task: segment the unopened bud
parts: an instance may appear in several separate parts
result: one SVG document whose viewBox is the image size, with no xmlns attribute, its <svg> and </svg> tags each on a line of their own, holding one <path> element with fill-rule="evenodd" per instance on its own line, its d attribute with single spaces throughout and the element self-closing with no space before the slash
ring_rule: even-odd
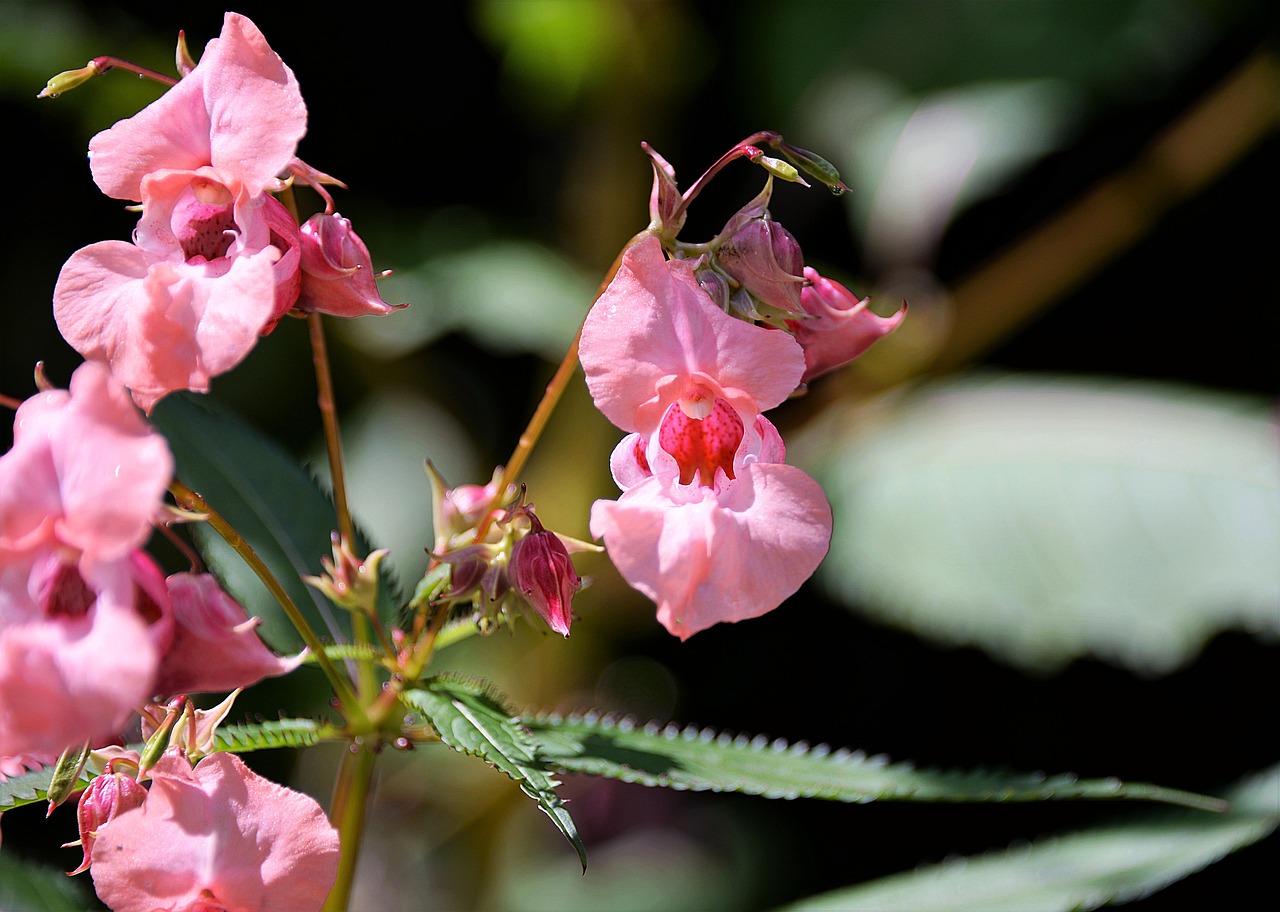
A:
<svg viewBox="0 0 1280 912">
<path fill-rule="evenodd" d="M 112 819 L 143 804 L 147 795 L 147 789 L 130 776 L 109 771 L 95 779 L 83 792 L 77 807 L 77 816 L 81 846 L 83 851 L 82 863 L 71 874 L 80 873 L 89 868 L 92 861 L 92 851 L 98 830 Z"/>
<path fill-rule="evenodd" d="M 759 301 L 784 313 L 799 316 L 804 313 L 800 298 L 804 260 L 799 244 L 786 229 L 766 216 L 750 220 L 736 231 L 718 250 L 716 256 L 720 268 L 744 287 Z"/>
<path fill-rule="evenodd" d="M 518 592 L 553 630 L 568 637 L 572 620 L 571 603 L 574 595 L 583 584 L 575 570 L 566 547 L 554 533 L 544 529 L 536 517 L 531 514 L 532 530 L 516 543 L 511 560 L 512 583 Z"/>
<path fill-rule="evenodd" d="M 684 224 L 686 214 L 681 193 L 675 180 L 675 169 L 660 155 L 646 143 L 642 143 L 642 148 L 650 157 L 654 173 L 654 178 L 649 207 L 649 212 L 651 220 L 650 227 L 661 232 L 666 236 L 674 238 Z"/>
<path fill-rule="evenodd" d="M 60 73 L 48 80 L 46 87 L 38 93 L 37 98 L 55 98 L 66 92 L 79 87 L 94 77 L 100 75 L 102 71 L 97 65 L 96 61 L 90 61 L 85 67 Z"/>
<path fill-rule="evenodd" d="M 838 170 L 828 161 L 814 153 L 779 140 L 774 145 L 788 161 L 810 176 L 827 186 L 835 195 L 841 195 L 850 189 L 842 182 Z"/>
<path fill-rule="evenodd" d="M 178 39 L 175 54 L 175 61 L 178 72 L 184 77 L 190 74 L 196 67 L 196 62 L 191 55 L 186 41 L 185 32 L 180 30 L 178 35 Z"/>
<path fill-rule="evenodd" d="M 47 796 L 49 803 L 47 816 L 58 806 L 64 802 L 79 786 L 80 777 L 90 753 L 89 742 L 77 747 L 68 747 L 61 755 L 55 765 L 47 792 Z"/>
<path fill-rule="evenodd" d="M 772 175 L 786 181 L 798 183 L 806 187 L 810 186 L 800 175 L 796 167 L 789 163 L 766 155 L 756 147 L 750 145 L 747 149 L 747 156 L 750 161 L 761 166 Z"/>
</svg>

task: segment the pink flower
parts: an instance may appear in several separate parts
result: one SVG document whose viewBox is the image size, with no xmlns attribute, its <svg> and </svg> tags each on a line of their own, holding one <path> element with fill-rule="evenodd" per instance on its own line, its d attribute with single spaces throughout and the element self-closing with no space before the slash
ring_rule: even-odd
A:
<svg viewBox="0 0 1280 912">
<path fill-rule="evenodd" d="M 59 752 L 71 743 L 114 736 L 124 727 L 134 709 L 150 696 L 161 652 L 172 632 L 161 573 L 141 551 L 120 560 L 101 562 L 83 575 L 75 563 L 65 563 L 53 552 L 46 552 L 33 562 L 5 560 L 0 568 L 0 754 Z"/>
<path fill-rule="evenodd" d="M 289 659 L 279 657 L 264 644 L 255 631 L 260 621 L 249 618 L 243 607 L 223 591 L 217 580 L 209 574 L 179 573 L 166 580 L 175 625 L 173 643 L 161 661 L 155 692 L 162 695 L 231 690 L 248 686 L 266 677 L 282 675 L 296 668 L 305 659 L 305 652 Z"/>
<path fill-rule="evenodd" d="M 320 213 L 311 217 L 301 228 L 301 286 L 296 306 L 302 312 L 317 312 L 346 317 L 365 315 L 385 315 L 399 308 L 384 303 L 377 289 L 370 254 L 365 244 L 352 229 L 350 221 L 337 214 Z"/>
<path fill-rule="evenodd" d="M 866 307 L 870 299 L 859 299 L 839 283 L 822 277 L 814 268 L 805 267 L 804 276 L 808 284 L 801 290 L 800 299 L 803 309 L 812 319 L 788 320 L 787 324 L 804 350 L 806 369 L 802 380 L 806 382 L 851 362 L 900 324 L 906 315 L 906 305 L 890 317 L 881 317 Z"/>
<path fill-rule="evenodd" d="M 159 658 L 173 634 L 163 577 L 152 561 L 139 551 L 163 505 L 162 496 L 172 474 L 172 458 L 163 439 L 149 428 L 104 366 L 90 362 L 76 369 L 69 391 L 54 390 L 38 394 L 16 410 L 13 448 L 0 459 L 0 755 L 59 751 L 71 742 L 115 734 L 135 707 L 150 695 Z"/>
<path fill-rule="evenodd" d="M 267 191 L 280 185 L 277 176 L 288 168 L 306 125 L 306 111 L 295 78 L 248 18 L 228 12 L 220 38 L 210 41 L 197 67 L 151 106 L 92 138 L 89 158 L 95 182 L 110 197 L 141 201 L 143 210 L 132 244 L 109 240 L 80 249 L 62 268 L 54 294 L 54 315 L 65 338 L 86 357 L 107 362 L 145 410 L 173 389 L 207 390 L 210 378 L 233 368 L 296 300 L 300 282 L 300 239 L 296 222 Z"/>
<path fill-rule="evenodd" d="M 206 757 L 193 768 L 179 752 L 166 753 L 151 770 L 152 783 L 144 805 L 114 817 L 98 830 L 91 871 L 98 896 L 117 912 L 151 912 L 156 909 L 249 912 L 260 910 L 319 910 L 336 879 L 339 848 L 338 834 L 313 798 L 263 779 L 232 754 L 216 753 Z"/>
<path fill-rule="evenodd" d="M 732 622 L 767 613 L 795 591 L 826 555 L 832 516 L 820 487 L 800 470 L 782 464 L 786 452 L 774 426 L 760 413 L 782 402 L 796 388 L 804 369 L 802 350 L 790 335 L 750 325 L 719 310 L 696 282 L 689 263 L 665 260 L 658 241 L 651 239 L 628 249 L 616 277 L 591 311 L 583 327 L 580 350 L 589 389 L 599 409 L 619 427 L 634 432 L 618 445 L 611 460 L 614 477 L 624 492 L 618 501 L 597 501 L 592 508 L 590 531 L 604 540 L 613 561 L 627 582 L 657 602 L 659 622 L 683 639 L 718 622 Z"/>
</svg>

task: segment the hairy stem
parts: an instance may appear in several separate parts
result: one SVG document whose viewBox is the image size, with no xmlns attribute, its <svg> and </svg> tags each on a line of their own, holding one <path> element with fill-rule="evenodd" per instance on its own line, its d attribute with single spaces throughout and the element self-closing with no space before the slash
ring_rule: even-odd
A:
<svg viewBox="0 0 1280 912">
<path fill-rule="evenodd" d="M 322 315 L 314 312 L 307 315 L 309 335 L 317 381 L 317 403 L 321 413 L 339 532 L 346 542 L 354 542 L 354 531 L 347 500 L 344 465 L 338 420 L 334 399 L 332 376 L 323 329 Z M 369 663 L 358 662 L 356 674 L 357 689 L 367 699 L 371 699 L 378 686 L 375 671 Z M 364 645 L 370 642 L 368 619 L 361 613 L 355 610 L 352 614 L 352 633 L 354 644 Z"/>
</svg>

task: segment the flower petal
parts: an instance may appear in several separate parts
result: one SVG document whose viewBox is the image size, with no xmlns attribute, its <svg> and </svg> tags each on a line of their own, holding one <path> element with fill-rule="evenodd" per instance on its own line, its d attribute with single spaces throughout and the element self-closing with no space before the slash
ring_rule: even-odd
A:
<svg viewBox="0 0 1280 912">
<path fill-rule="evenodd" d="M 220 37 L 209 42 L 197 67 L 153 104 L 95 136 L 90 143 L 90 162 L 95 182 L 109 197 L 141 201 L 142 178 L 161 169 L 193 170 L 210 164 L 253 196 L 269 186 L 288 165 L 306 128 L 306 109 L 294 74 L 276 55 L 252 21 L 238 14 L 227 12 Z"/>
<path fill-rule="evenodd" d="M 616 276 L 588 314 L 581 333 L 580 356 L 595 405 L 618 427 L 647 434 L 656 428 L 667 408 L 691 383 L 713 383 L 712 391 L 743 413 L 759 413 L 779 404 L 796 389 L 804 369 L 801 349 L 788 334 L 767 330 L 729 316 L 714 305 L 693 276 L 689 263 L 665 260 L 659 240 L 652 237 L 628 249 Z"/>
<path fill-rule="evenodd" d="M 719 622 L 734 622 L 761 615 L 777 607 L 811 575 L 828 551 L 832 515 L 820 486 L 799 469 L 785 465 L 756 463 L 742 467 L 736 480 L 721 479 L 716 488 L 674 485 L 669 479 L 653 477 L 629 489 L 616 501 L 597 501 L 591 510 L 591 534 L 603 538 L 613 561 L 627 582 L 657 603 L 659 622 L 682 640 Z"/>
<path fill-rule="evenodd" d="M 336 879 L 339 843 L 337 834 L 314 799 L 259 777 L 234 755 L 219 752 L 203 758 L 193 770 L 179 753 L 167 753 L 153 766 L 151 789 L 144 805 L 114 818 L 99 831 L 91 870 L 98 896 L 117 912 L 150 912 L 156 908 L 185 909 L 201 901 L 234 912 L 265 909 L 319 910 Z"/>
</svg>

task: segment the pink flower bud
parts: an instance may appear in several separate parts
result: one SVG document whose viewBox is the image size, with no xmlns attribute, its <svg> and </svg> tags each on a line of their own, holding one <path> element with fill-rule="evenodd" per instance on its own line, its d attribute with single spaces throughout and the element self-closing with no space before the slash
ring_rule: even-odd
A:
<svg viewBox="0 0 1280 912">
<path fill-rule="evenodd" d="M 88 869 L 92 861 L 92 851 L 97 832 L 104 824 L 128 810 L 139 807 L 143 804 L 147 795 L 147 789 L 130 776 L 120 773 L 109 772 L 93 780 L 83 793 L 77 806 L 77 817 L 83 857 L 81 864 L 68 874 L 78 874 Z"/>
<path fill-rule="evenodd" d="M 654 178 L 649 207 L 651 227 L 662 230 L 668 237 L 674 237 L 683 226 L 686 216 L 682 196 L 675 180 L 675 169 L 659 154 L 646 143 L 642 143 L 642 148 L 649 156 L 653 166 Z"/>
<path fill-rule="evenodd" d="M 906 315 L 906 304 L 896 313 L 883 318 L 867 308 L 869 299 L 860 299 L 841 284 L 825 278 L 812 268 L 806 268 L 803 272 L 808 283 L 801 292 L 801 303 L 809 319 L 788 320 L 787 324 L 804 350 L 806 369 L 801 382 L 807 382 L 851 362 L 900 324 Z"/>
<path fill-rule="evenodd" d="M 567 549 L 555 534 L 544 529 L 536 517 L 528 513 L 533 525 L 531 531 L 516 543 L 511 557 L 511 576 L 514 587 L 553 630 L 568 637 L 572 620 L 571 605 L 572 599 L 582 583 L 573 566 Z"/>
<path fill-rule="evenodd" d="M 350 221 L 337 214 L 320 213 L 313 216 L 301 227 L 302 279 L 296 307 L 300 311 L 325 313 L 337 316 L 386 315 L 399 307 L 384 303 L 377 289 L 369 251 L 365 244 L 352 229 Z"/>
<path fill-rule="evenodd" d="M 217 580 L 209 574 L 180 573 L 170 576 L 166 581 L 176 626 L 173 643 L 162 658 L 154 691 L 163 694 L 226 691 L 248 686 L 266 677 L 283 675 L 297 667 L 305 659 L 305 652 L 289 659 L 278 657 L 262 641 L 256 632 L 257 620 L 249 618 L 244 608 L 223 591 Z"/>
<path fill-rule="evenodd" d="M 797 315 L 803 313 L 800 297 L 804 262 L 799 244 L 787 230 L 766 216 L 749 220 L 732 235 L 716 254 L 721 268 L 764 304 L 769 305 L 785 313 Z"/>
</svg>

